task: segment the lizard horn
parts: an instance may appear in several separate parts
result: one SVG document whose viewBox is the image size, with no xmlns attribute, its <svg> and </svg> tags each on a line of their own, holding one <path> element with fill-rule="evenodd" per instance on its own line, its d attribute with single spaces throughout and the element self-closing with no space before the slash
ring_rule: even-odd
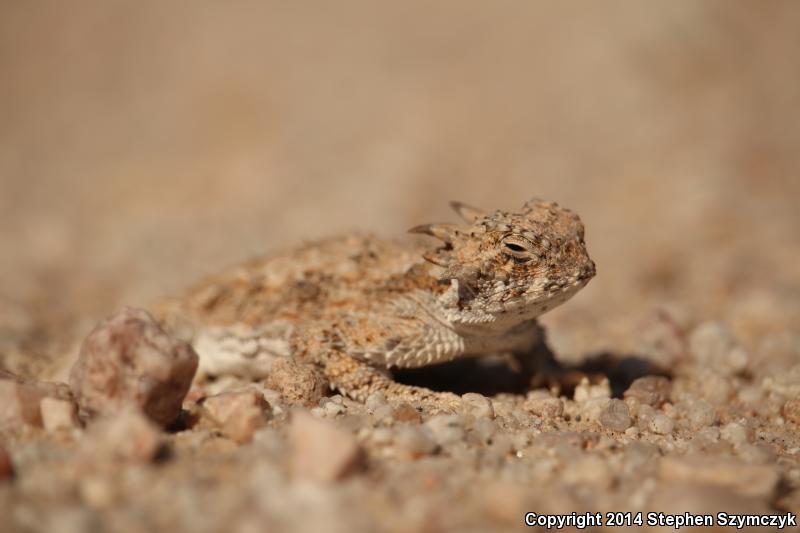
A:
<svg viewBox="0 0 800 533">
<path fill-rule="evenodd" d="M 472 223 L 486 216 L 486 213 L 482 210 L 457 201 L 453 201 L 449 204 L 455 212 L 463 219 L 467 222 Z"/>
<path fill-rule="evenodd" d="M 450 224 L 424 224 L 413 227 L 407 231 L 410 233 L 423 234 L 431 236 L 439 239 L 446 243 L 451 243 L 457 234 L 458 230 L 456 225 Z"/>
</svg>

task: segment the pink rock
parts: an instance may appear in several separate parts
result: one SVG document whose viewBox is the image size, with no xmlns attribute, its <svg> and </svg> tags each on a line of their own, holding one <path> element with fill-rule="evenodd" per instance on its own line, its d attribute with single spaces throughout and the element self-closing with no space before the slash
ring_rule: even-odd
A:
<svg viewBox="0 0 800 533">
<path fill-rule="evenodd" d="M 180 413 L 183 399 L 188 391 L 197 368 L 198 358 L 191 346 L 170 337 L 147 311 L 125 307 L 115 315 L 97 325 L 82 343 L 79 357 L 71 371 L 69 382 L 81 408 L 91 415 L 101 414 L 112 415 L 127 405 L 136 405 L 152 420 L 162 426 L 170 425 Z"/>
<path fill-rule="evenodd" d="M 317 418 L 305 411 L 297 411 L 293 412 L 289 428 L 290 460 L 290 470 L 295 476 L 320 482 L 333 482 L 344 478 L 357 472 L 363 464 L 364 455 L 363 451 L 352 434 L 329 421 Z"/>
<path fill-rule="evenodd" d="M 253 390 L 234 392 L 227 392 L 205 398 L 202 404 L 208 417 L 211 421 L 224 435 L 241 444 L 251 441 L 255 431 L 264 426 L 270 415 L 269 404 L 260 393 Z"/>
</svg>

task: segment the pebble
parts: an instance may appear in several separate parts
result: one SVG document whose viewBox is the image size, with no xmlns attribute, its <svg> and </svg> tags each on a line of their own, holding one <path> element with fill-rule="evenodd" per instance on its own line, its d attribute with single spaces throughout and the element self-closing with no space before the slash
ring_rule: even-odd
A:
<svg viewBox="0 0 800 533">
<path fill-rule="evenodd" d="M 564 410 L 564 404 L 562 400 L 558 398 L 548 397 L 543 398 L 529 398 L 524 402 L 523 407 L 533 414 L 546 419 L 553 419 L 562 417 Z"/>
<path fill-rule="evenodd" d="M 347 409 L 343 404 L 333 401 L 328 401 L 323 406 L 323 410 L 326 416 L 334 419 L 337 415 L 345 413 Z"/>
<path fill-rule="evenodd" d="M 667 378 L 660 376 L 644 376 L 633 381 L 624 394 L 624 398 L 634 398 L 641 403 L 656 407 L 660 406 L 669 399 L 671 390 L 671 383 Z"/>
<path fill-rule="evenodd" d="M 640 433 L 639 427 L 635 426 L 631 426 L 624 432 L 626 436 L 633 438 L 638 436 Z"/>
<path fill-rule="evenodd" d="M 618 399 L 610 399 L 598 417 L 599 423 L 605 428 L 617 432 L 623 432 L 632 425 L 629 409 L 626 403 Z"/>
<path fill-rule="evenodd" d="M 784 419 L 794 424 L 800 425 L 800 399 L 792 399 L 785 402 L 781 410 L 782 415 Z"/>
<path fill-rule="evenodd" d="M 582 418 L 586 420 L 600 422 L 600 416 L 606 411 L 611 400 L 609 398 L 599 397 L 593 397 L 585 400 L 579 405 Z"/>
<path fill-rule="evenodd" d="M 241 444 L 247 443 L 251 441 L 256 431 L 263 427 L 271 416 L 271 407 L 260 392 L 253 390 L 246 390 L 223 393 L 205 398 L 202 403 L 205 415 L 209 417 L 212 423 L 220 430 L 222 434 Z"/>
<path fill-rule="evenodd" d="M 636 417 L 638 424 L 639 428 L 643 430 L 649 429 L 651 421 L 655 416 L 657 412 L 654 408 L 649 405 L 645 404 L 636 404 Z"/>
<path fill-rule="evenodd" d="M 733 385 L 730 378 L 725 376 L 713 370 L 707 369 L 697 374 L 697 380 L 702 384 L 700 390 L 702 396 L 709 401 L 715 404 L 723 404 L 728 402 L 733 393 Z"/>
<path fill-rule="evenodd" d="M 481 418 L 487 418 L 491 419 L 495 417 L 495 412 L 491 400 L 483 395 L 476 393 L 467 393 L 461 396 L 461 413 L 466 416 L 470 415 L 478 419 Z"/>
<path fill-rule="evenodd" d="M 40 408 L 43 426 L 48 432 L 56 431 L 60 429 L 70 429 L 79 427 L 79 422 L 77 414 L 77 407 L 75 403 L 69 400 L 65 400 L 49 397 L 45 397 L 40 400 Z"/>
<path fill-rule="evenodd" d="M 189 344 L 172 339 L 147 311 L 126 307 L 108 319 L 99 323 L 83 342 L 78 359 L 71 370 L 69 381 L 72 390 L 81 408 L 91 415 L 114 415 L 125 406 L 134 405 L 158 425 L 166 426 L 173 422 L 180 413 L 183 400 L 190 386 L 198 365 L 198 356 Z"/>
<path fill-rule="evenodd" d="M 656 413 L 649 421 L 648 425 L 651 432 L 661 435 L 669 435 L 674 431 L 675 423 L 672 418 L 664 414 Z"/>
<path fill-rule="evenodd" d="M 425 426 L 430 430 L 433 438 L 439 446 L 444 446 L 462 441 L 465 434 L 463 419 L 460 415 L 444 414 L 440 414 L 434 416 L 425 422 Z"/>
<path fill-rule="evenodd" d="M 684 356 L 686 349 L 686 341 L 683 333 L 686 322 L 686 310 L 672 307 L 671 309 L 661 309 L 655 315 L 648 318 L 636 331 L 635 338 L 638 345 L 638 351 L 649 361 L 662 368 L 671 368 Z"/>
<path fill-rule="evenodd" d="M 325 381 L 310 365 L 298 363 L 291 358 L 278 358 L 273 363 L 266 381 L 266 386 L 279 392 L 283 400 L 290 405 L 300 405 L 308 407 L 318 405 L 320 400 L 324 395 L 327 385 Z"/>
<path fill-rule="evenodd" d="M 153 460 L 161 450 L 164 444 L 163 434 L 151 419 L 132 406 L 115 413 L 113 417 L 101 417 L 88 428 L 87 435 L 82 441 L 83 451 L 86 457 L 93 461 L 99 458 L 108 461 L 124 460 L 134 462 L 147 462 Z"/>
<path fill-rule="evenodd" d="M 699 399 L 687 402 L 684 406 L 684 417 L 690 428 L 697 430 L 711 425 L 716 421 L 717 417 L 716 411 L 710 403 L 704 400 Z"/>
<path fill-rule="evenodd" d="M 607 399 L 611 397 L 611 391 L 609 382 L 607 378 L 604 378 L 599 384 L 591 385 L 587 377 L 583 377 L 578 385 L 575 389 L 573 398 L 576 403 L 582 403 L 592 399 Z"/>
<path fill-rule="evenodd" d="M 749 439 L 747 428 L 741 424 L 735 422 L 731 422 L 722 428 L 720 432 L 721 437 L 735 446 L 747 443 Z"/>
<path fill-rule="evenodd" d="M 710 368 L 727 375 L 739 374 L 746 369 L 749 357 L 746 351 L 736 344 L 729 330 L 719 322 L 711 321 L 699 325 L 691 333 L 688 340 L 690 353 L 699 365 Z"/>
<path fill-rule="evenodd" d="M 292 412 L 288 430 L 289 452 L 289 468 L 294 477 L 322 483 L 329 483 L 341 480 L 358 472 L 363 467 L 364 453 L 353 435 L 330 421 L 317 418 L 306 411 L 297 410 Z"/>
<path fill-rule="evenodd" d="M 764 395 L 763 391 L 759 386 L 751 385 L 744 385 L 737 392 L 738 400 L 742 403 L 751 405 L 760 404 L 763 400 Z"/>
</svg>

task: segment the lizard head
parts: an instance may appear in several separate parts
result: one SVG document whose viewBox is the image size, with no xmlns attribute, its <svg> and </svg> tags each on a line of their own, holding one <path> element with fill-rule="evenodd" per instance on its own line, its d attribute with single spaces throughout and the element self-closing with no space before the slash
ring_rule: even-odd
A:
<svg viewBox="0 0 800 533">
<path fill-rule="evenodd" d="M 465 224 L 428 224 L 412 228 L 411 232 L 431 235 L 443 241 L 444 245 L 427 253 L 422 257 L 437 266 L 435 273 L 440 279 L 449 280 L 458 290 L 458 304 L 460 308 L 478 310 L 489 314 L 499 323 L 512 324 L 533 318 L 566 301 L 585 285 L 595 274 L 595 263 L 589 258 L 584 241 L 584 227 L 578 215 L 554 203 L 535 199 L 527 202 L 519 212 L 496 211 L 488 213 L 458 202 L 451 204 Z"/>
</svg>

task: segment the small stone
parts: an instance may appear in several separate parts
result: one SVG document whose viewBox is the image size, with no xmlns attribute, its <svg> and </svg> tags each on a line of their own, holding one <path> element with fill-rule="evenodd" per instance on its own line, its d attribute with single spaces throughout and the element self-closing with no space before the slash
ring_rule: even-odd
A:
<svg viewBox="0 0 800 533">
<path fill-rule="evenodd" d="M 781 410 L 782 416 L 788 421 L 794 424 L 800 425 L 800 399 L 792 399 L 785 402 Z"/>
<path fill-rule="evenodd" d="M 649 428 L 653 433 L 661 435 L 668 435 L 673 432 L 675 425 L 674 420 L 665 414 L 657 413 L 649 420 Z"/>
<path fill-rule="evenodd" d="M 347 409 L 343 404 L 333 401 L 329 401 L 322 406 L 326 416 L 332 418 L 336 417 L 337 415 L 345 413 Z"/>
<path fill-rule="evenodd" d="M 596 397 L 594 398 L 589 398 L 583 401 L 580 405 L 580 411 L 582 418 L 586 420 L 600 422 L 600 417 L 606 410 L 611 400 L 608 398 Z"/>
<path fill-rule="evenodd" d="M 290 358 L 279 358 L 273 363 L 266 383 L 267 387 L 279 391 L 285 402 L 291 405 L 301 405 L 309 407 L 317 405 L 324 394 L 327 385 L 325 381 L 311 365 L 298 363 Z"/>
<path fill-rule="evenodd" d="M 79 421 L 77 415 L 77 406 L 71 401 L 48 397 L 45 397 L 40 400 L 40 408 L 44 428 L 49 432 L 55 431 L 61 429 L 69 429 L 79 427 Z"/>
<path fill-rule="evenodd" d="M 671 384 L 669 380 L 661 376 L 645 376 L 634 380 L 624 394 L 624 398 L 636 398 L 640 403 L 649 405 L 655 407 L 659 407 L 670 398 Z"/>
<path fill-rule="evenodd" d="M 403 402 L 392 409 L 391 415 L 397 422 L 407 422 L 417 424 L 421 423 L 422 418 L 420 412 L 413 406 L 409 403 Z"/>
<path fill-rule="evenodd" d="M 583 403 L 592 399 L 607 399 L 611 397 L 610 383 L 606 377 L 599 383 L 595 385 L 591 385 L 587 377 L 583 377 L 578 385 L 575 389 L 573 399 L 577 403 Z"/>
<path fill-rule="evenodd" d="M 14 472 L 13 463 L 10 456 L 6 450 L 0 445 L 0 482 L 13 478 Z"/>
<path fill-rule="evenodd" d="M 672 305 L 670 309 L 661 309 L 647 320 L 637 329 L 635 337 L 638 345 L 638 352 L 642 354 L 646 360 L 662 368 L 672 368 L 684 355 L 686 351 L 686 344 L 684 332 L 687 319 L 687 313 L 685 309 L 679 309 Z"/>
<path fill-rule="evenodd" d="M 711 404 L 704 400 L 695 400 L 686 404 L 684 416 L 690 428 L 695 429 L 700 429 L 711 425 L 716 421 L 717 417 L 716 411 Z"/>
<path fill-rule="evenodd" d="M 382 391 L 375 391 L 368 396 L 366 401 L 365 406 L 370 413 L 372 413 L 379 407 L 387 404 L 387 399 L 385 395 Z"/>
<path fill-rule="evenodd" d="M 728 351 L 724 360 L 725 365 L 732 373 L 737 374 L 743 372 L 747 367 L 749 362 L 750 356 L 746 350 L 740 346 L 736 345 Z"/>
<path fill-rule="evenodd" d="M 434 453 L 437 448 L 437 443 L 431 435 L 428 429 L 417 426 L 411 426 L 407 425 L 398 427 L 394 440 L 394 446 L 397 453 L 401 456 L 410 459 L 416 459 Z"/>
<path fill-rule="evenodd" d="M 696 327 L 689 336 L 689 350 L 696 362 L 700 365 L 728 375 L 732 375 L 740 373 L 746 369 L 749 357 L 747 353 L 736 344 L 729 330 L 722 324 L 718 322 L 706 322 Z"/>
<path fill-rule="evenodd" d="M 206 413 L 223 434 L 238 443 L 243 444 L 251 441 L 256 431 L 265 425 L 271 414 L 270 406 L 261 393 L 254 390 L 239 391 L 223 393 L 205 398 L 202 405 Z"/>
<path fill-rule="evenodd" d="M 159 428 L 151 420 L 134 407 L 128 407 L 108 418 L 101 418 L 89 427 L 88 434 L 83 441 L 85 455 L 92 460 L 98 458 L 112 461 L 119 460 L 126 460 L 134 462 L 147 462 L 152 460 L 158 455 L 164 444 L 163 436 Z"/>
<path fill-rule="evenodd" d="M 621 432 L 630 427 L 632 422 L 627 404 L 619 399 L 611 399 L 600 414 L 598 420 L 603 427 L 612 431 Z"/>
<path fill-rule="evenodd" d="M 728 402 L 733 393 L 733 386 L 730 377 L 725 376 L 720 373 L 709 369 L 707 369 L 698 373 L 697 380 L 702 383 L 700 393 L 702 397 L 715 404 L 724 404 Z"/>
<path fill-rule="evenodd" d="M 464 416 L 470 415 L 476 418 L 487 418 L 492 419 L 495 415 L 494 409 L 490 399 L 478 393 L 467 393 L 461 396 L 461 411 Z"/>
<path fill-rule="evenodd" d="M 720 433 L 722 438 L 731 443 L 732 445 L 737 446 L 748 442 L 748 431 L 746 427 L 736 422 L 731 422 L 722 428 Z"/>
<path fill-rule="evenodd" d="M 546 419 L 552 419 L 559 418 L 563 415 L 564 409 L 564 404 L 562 400 L 558 398 L 548 397 L 543 398 L 529 398 L 524 402 L 523 407 L 533 414 Z"/>
<path fill-rule="evenodd" d="M 751 385 L 749 386 L 744 386 L 738 389 L 737 394 L 739 401 L 745 404 L 752 405 L 763 403 L 764 394 L 762 389 L 759 386 Z"/>
<path fill-rule="evenodd" d="M 654 408 L 649 405 L 645 404 L 636 404 L 636 417 L 638 425 L 641 430 L 649 429 L 651 421 L 656 416 L 657 412 Z"/>
<path fill-rule="evenodd" d="M 110 318 L 98 324 L 83 342 L 78 359 L 71 370 L 69 384 L 81 408 L 91 415 L 113 415 L 126 406 L 135 405 L 152 420 L 163 427 L 173 422 L 180 413 L 183 400 L 190 386 L 198 365 L 198 356 L 189 344 L 175 340 L 164 331 L 150 314 L 145 311 L 126 307 Z"/>
<path fill-rule="evenodd" d="M 289 468 L 294 476 L 319 482 L 328 483 L 343 479 L 357 472 L 363 465 L 364 456 L 363 451 L 352 434 L 338 427 L 330 421 L 316 418 L 304 410 L 293 411 L 288 430 L 288 436 L 290 451 Z"/>
<path fill-rule="evenodd" d="M 434 440 L 441 446 L 443 446 L 457 442 L 462 441 L 465 434 L 463 423 L 463 418 L 459 415 L 440 414 L 432 417 L 424 425 L 430 430 Z"/>
</svg>

